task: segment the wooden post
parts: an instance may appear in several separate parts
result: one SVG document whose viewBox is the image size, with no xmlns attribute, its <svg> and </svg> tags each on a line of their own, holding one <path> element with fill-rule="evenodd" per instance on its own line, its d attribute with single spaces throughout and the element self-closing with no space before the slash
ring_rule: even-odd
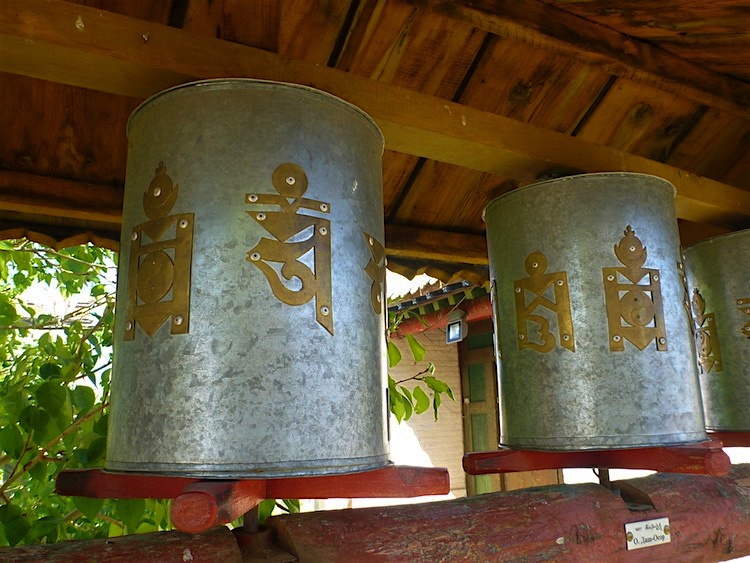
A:
<svg viewBox="0 0 750 563">
<path fill-rule="evenodd" d="M 87 561 L 105 561 L 109 563 L 156 562 L 160 563 L 192 561 L 219 561 L 223 563 L 242 563 L 242 555 L 238 544 L 232 532 L 227 527 L 220 527 L 201 534 L 191 534 L 180 532 L 160 532 L 84 541 L 73 541 L 47 545 L 34 545 L 9 548 L 0 548 L 0 563 L 27 563 L 50 562 L 61 563 L 79 563 Z"/>
<path fill-rule="evenodd" d="M 717 561 L 750 554 L 750 464 L 733 467 L 729 477 L 717 477 L 674 474 L 658 474 L 613 484 L 614 489 L 627 488 L 630 494 L 640 493 L 639 509 L 630 511 L 628 503 L 615 492 L 596 484 L 561 485 L 482 495 L 474 497 L 417 505 L 319 512 L 273 517 L 268 521 L 285 549 L 298 557 L 300 563 L 326 561 L 450 561 L 454 562 L 563 560 L 568 561 Z M 668 517 L 671 542 L 628 551 L 624 524 L 650 520 Z"/>
</svg>

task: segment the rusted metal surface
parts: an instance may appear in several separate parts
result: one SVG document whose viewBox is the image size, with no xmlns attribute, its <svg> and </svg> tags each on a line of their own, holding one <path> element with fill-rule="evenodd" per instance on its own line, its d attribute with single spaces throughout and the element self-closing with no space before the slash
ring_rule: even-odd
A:
<svg viewBox="0 0 750 563">
<path fill-rule="evenodd" d="M 628 561 L 717 561 L 750 554 L 750 465 L 735 466 L 727 477 L 716 477 L 664 474 L 614 483 L 628 489 L 632 496 L 639 492 L 644 502 L 637 511 L 630 511 L 627 501 L 614 492 L 595 484 L 551 486 L 417 505 L 320 512 L 273 517 L 269 521 L 283 546 L 303 562 L 359 562 L 406 561 L 413 562 L 542 561 L 611 562 Z M 664 517 L 670 519 L 671 543 L 627 552 L 624 524 Z"/>
<path fill-rule="evenodd" d="M 731 462 L 728 456 L 722 449 L 722 443 L 716 438 L 714 441 L 693 445 L 612 450 L 569 452 L 545 452 L 522 450 L 516 450 L 504 448 L 497 451 L 466 453 L 463 459 L 464 470 L 471 475 L 515 472 L 546 469 L 587 467 L 596 468 L 644 469 L 665 472 L 699 474 L 722 476 L 727 474 L 731 466 Z"/>
<path fill-rule="evenodd" d="M 162 532 L 85 541 L 76 541 L 47 545 L 22 546 L 11 548 L 0 548 L 0 562 L 27 563 L 74 563 L 93 562 L 122 563 L 165 563 L 204 562 L 243 563 L 241 550 L 231 531 L 224 526 L 201 534 L 188 534 L 181 532 Z"/>
</svg>

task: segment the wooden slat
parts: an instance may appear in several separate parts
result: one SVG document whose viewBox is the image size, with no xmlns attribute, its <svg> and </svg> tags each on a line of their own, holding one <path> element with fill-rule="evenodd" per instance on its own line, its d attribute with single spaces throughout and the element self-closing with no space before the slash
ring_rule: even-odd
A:
<svg viewBox="0 0 750 563">
<path fill-rule="evenodd" d="M 485 237 L 480 235 L 470 235 L 394 225 L 386 225 L 386 248 L 389 256 L 404 258 L 415 258 L 439 261 L 448 261 L 460 259 L 463 263 L 478 265 L 488 265 L 488 260 Z"/>
<path fill-rule="evenodd" d="M 369 112 L 383 129 L 388 149 L 521 179 L 533 179 L 540 170 L 556 167 L 569 167 L 592 171 L 632 171 L 659 175 L 678 186 L 677 209 L 679 217 L 698 222 L 745 225 L 750 217 L 750 193 L 649 160 L 493 114 L 332 69 L 286 59 L 264 51 L 209 38 L 194 36 L 184 31 L 53 0 L 5 0 L 0 6 L 0 70 L 13 72 L 104 91 L 142 97 L 194 77 L 245 76 L 309 84 L 338 95 Z"/>
<path fill-rule="evenodd" d="M 750 115 L 750 84 L 707 69 L 647 43 L 537 0 L 419 0 L 420 5 L 428 4 L 436 11 L 471 23 L 477 27 L 499 35 L 528 43 L 591 65 L 599 66 L 612 74 L 656 87 L 703 104 L 746 116 Z M 608 9 L 612 3 L 606 2 Z"/>
</svg>

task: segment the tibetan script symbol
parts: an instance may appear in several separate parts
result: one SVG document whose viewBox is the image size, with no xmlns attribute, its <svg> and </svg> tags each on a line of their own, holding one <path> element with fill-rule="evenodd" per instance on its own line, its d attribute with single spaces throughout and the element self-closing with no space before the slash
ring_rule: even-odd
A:
<svg viewBox="0 0 750 563">
<path fill-rule="evenodd" d="M 575 346 L 566 272 L 546 273 L 547 259 L 545 255 L 539 252 L 533 252 L 526 258 L 525 268 L 529 276 L 514 282 L 516 312 L 519 349 L 529 348 L 542 353 L 550 352 L 555 346 L 556 342 L 551 330 L 549 319 L 539 313 L 540 308 L 546 309 L 556 316 L 561 346 L 574 352 Z M 533 342 L 529 337 L 529 323 L 535 323 L 540 342 Z M 527 304 L 527 293 L 531 294 L 532 300 Z"/>
<path fill-rule="evenodd" d="M 603 276 L 611 351 L 624 351 L 624 338 L 641 350 L 645 349 L 651 341 L 656 340 L 657 351 L 667 351 L 667 344 L 662 303 L 659 270 L 642 267 L 647 258 L 647 251 L 629 224 L 619 244 L 614 246 L 615 255 L 625 267 L 603 268 Z M 645 278 L 646 284 L 639 284 Z"/>
<path fill-rule="evenodd" d="M 385 268 L 386 260 L 384 247 L 372 236 L 366 233 L 362 233 L 368 246 L 371 256 L 370 260 L 365 268 L 367 275 L 371 278 L 373 282 L 371 290 L 371 302 L 373 309 L 376 314 L 380 314 L 383 309 L 383 285 L 386 277 Z"/>
<path fill-rule="evenodd" d="M 333 334 L 334 334 L 331 277 L 331 243 L 330 220 L 299 212 L 303 209 L 324 213 L 330 213 L 330 204 L 302 197 L 308 189 L 308 179 L 304 170 L 296 164 L 286 163 L 277 167 L 272 174 L 272 183 L 278 194 L 247 194 L 246 201 L 250 204 L 281 207 L 281 211 L 247 212 L 251 217 L 275 238 L 262 238 L 248 253 L 247 259 L 262 271 L 277 298 L 288 305 L 299 306 L 308 303 L 314 298 L 316 303 L 316 321 Z M 312 254 L 312 266 L 301 261 Z M 271 263 L 279 265 L 277 270 Z"/>
<path fill-rule="evenodd" d="M 684 290 L 683 297 L 683 306 L 687 314 L 688 321 L 688 325 L 692 334 L 695 334 L 691 309 L 690 296 L 687 277 L 682 262 L 677 261 L 677 266 Z"/>
<path fill-rule="evenodd" d="M 738 310 L 747 315 L 750 315 L 750 298 L 741 298 L 737 300 Z M 750 339 L 750 320 L 748 320 L 741 329 L 743 335 Z"/>
<path fill-rule="evenodd" d="M 714 313 L 705 314 L 705 301 L 696 287 L 692 299 L 692 307 L 694 315 L 696 329 L 695 334 L 695 341 L 700 371 L 702 373 L 709 373 L 713 367 L 716 372 L 723 371 L 719 342 Z"/>
<path fill-rule="evenodd" d="M 132 232 L 128 275 L 127 310 L 124 340 L 133 340 L 137 323 L 150 337 L 171 316 L 171 334 L 188 334 L 190 295 L 190 276 L 192 256 L 194 213 L 169 215 L 178 197 L 179 188 L 166 173 L 166 167 L 160 162 L 150 186 L 143 196 L 143 209 L 150 220 L 135 227 Z"/>
</svg>

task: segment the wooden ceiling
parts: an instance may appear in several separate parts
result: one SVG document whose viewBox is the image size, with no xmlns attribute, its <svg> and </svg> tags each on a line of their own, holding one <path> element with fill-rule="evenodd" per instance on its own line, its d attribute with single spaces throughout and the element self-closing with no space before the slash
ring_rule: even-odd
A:
<svg viewBox="0 0 750 563">
<path fill-rule="evenodd" d="M 384 193 L 387 250 L 392 260 L 413 267 L 429 264 L 449 274 L 461 269 L 468 272 L 487 263 L 481 212 L 486 203 L 503 192 L 551 175 L 576 171 L 630 171 L 654 174 L 672 181 L 678 189 L 677 208 L 686 242 L 727 230 L 750 227 L 750 6 L 742 0 L 409 0 L 85 0 L 79 3 L 50 0 L 1 0 L 0 17 L 0 233 L 38 232 L 60 239 L 84 230 L 109 239 L 118 239 L 126 156 L 125 123 L 131 111 L 146 97 L 175 84 L 202 78 L 237 76 L 301 83 L 328 91 L 359 106 L 374 118 L 385 134 Z"/>
</svg>

